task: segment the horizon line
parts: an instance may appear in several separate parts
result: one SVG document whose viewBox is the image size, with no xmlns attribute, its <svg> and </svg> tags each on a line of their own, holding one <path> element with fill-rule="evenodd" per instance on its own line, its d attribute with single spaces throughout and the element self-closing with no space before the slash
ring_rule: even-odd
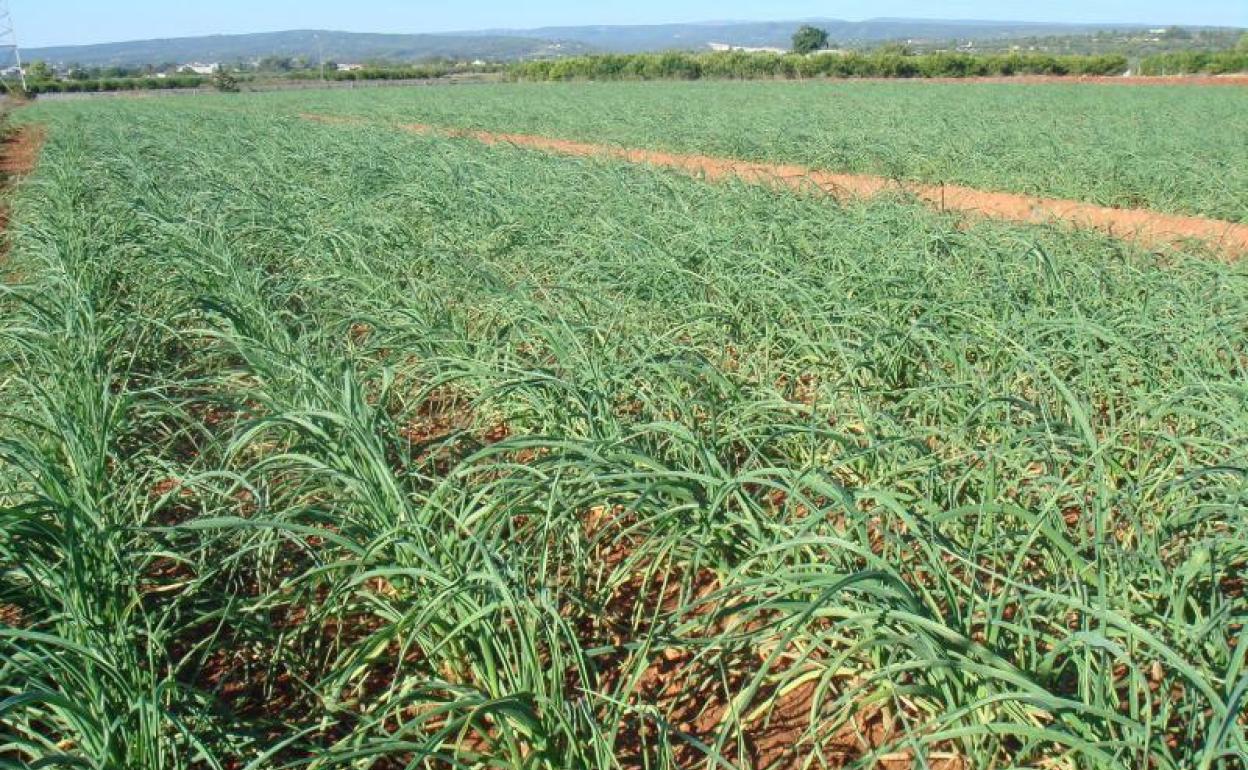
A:
<svg viewBox="0 0 1248 770">
<path fill-rule="evenodd" d="M 224 37 L 236 37 L 296 33 L 323 33 L 365 35 L 442 37 L 498 35 L 515 36 L 519 34 L 556 29 L 613 29 L 650 28 L 670 26 L 733 26 L 738 25 L 830 22 L 835 23 L 863 24 L 875 22 L 941 22 L 945 23 L 1088 27 L 1099 27 L 1101 32 L 1129 28 L 1178 27 L 1190 29 L 1248 29 L 1242 26 L 1211 24 L 1166 24 L 1154 22 L 1100 21 L 1095 22 L 923 17 L 870 17 L 861 19 L 826 17 L 805 17 L 788 19 L 738 19 L 658 22 L 625 24 L 552 24 L 529 27 L 500 27 L 408 32 L 382 32 L 370 30 L 301 27 L 234 32 L 210 32 L 72 43 L 41 43 L 22 45 L 21 50 L 35 50 L 51 48 L 72 48 Z"/>
</svg>

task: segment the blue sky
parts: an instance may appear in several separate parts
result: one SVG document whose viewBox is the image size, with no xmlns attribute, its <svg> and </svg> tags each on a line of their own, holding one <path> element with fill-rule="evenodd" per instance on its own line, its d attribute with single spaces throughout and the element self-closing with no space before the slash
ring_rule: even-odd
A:
<svg viewBox="0 0 1248 770">
<path fill-rule="evenodd" d="M 790 19 L 816 16 L 855 20 L 886 16 L 929 18 L 1099 22 L 1131 22 L 1248 26 L 1248 0 L 933 0 L 835 0 L 827 3 L 804 0 L 515 0 L 337 0 L 9 0 L 23 47 L 162 37 L 308 28 L 387 32 L 426 32 L 505 27 L 527 27 L 562 24 L 617 24 L 726 19 Z"/>
</svg>

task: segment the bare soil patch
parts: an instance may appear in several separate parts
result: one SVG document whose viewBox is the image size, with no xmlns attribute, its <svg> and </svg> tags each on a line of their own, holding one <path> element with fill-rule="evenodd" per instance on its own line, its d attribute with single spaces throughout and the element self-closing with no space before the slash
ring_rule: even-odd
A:
<svg viewBox="0 0 1248 770">
<path fill-rule="evenodd" d="M 750 183 L 801 190 L 816 190 L 839 200 L 868 199 L 889 192 L 909 194 L 938 209 L 992 219 L 1038 224 L 1063 223 L 1079 228 L 1092 229 L 1149 247 L 1174 246 L 1193 240 L 1231 258 L 1248 256 L 1248 225 L 1199 217 L 1167 214 L 1145 209 L 1118 209 L 1076 201 L 988 191 L 962 186 L 902 182 L 879 176 L 829 172 L 793 165 L 756 163 L 716 157 L 613 147 L 530 135 L 447 129 L 417 124 L 404 127 L 411 131 L 467 137 L 488 145 L 509 144 L 561 155 L 611 158 L 674 169 L 712 181 L 736 178 Z"/>
<path fill-rule="evenodd" d="M 18 129 L 5 138 L 0 146 L 0 236 L 7 228 L 10 218 L 9 197 L 15 180 L 32 172 L 35 167 L 47 133 L 42 126 L 26 126 Z M 7 242 L 0 242 L 0 262 L 4 262 L 8 252 Z"/>
<path fill-rule="evenodd" d="M 41 126 L 25 126 L 18 129 L 4 140 L 0 153 L 0 172 L 6 179 L 27 174 L 34 170 L 46 136 L 45 129 Z"/>
<path fill-rule="evenodd" d="M 1248 224 L 1141 209 L 1112 208 L 1078 201 L 981 190 L 963 186 L 900 181 L 873 175 L 837 173 L 795 165 L 758 163 L 727 158 L 618 147 L 524 134 L 492 132 L 409 123 L 400 127 L 413 133 L 468 138 L 488 145 L 507 144 L 558 155 L 608 158 L 673 169 L 713 182 L 733 178 L 755 184 L 818 192 L 842 201 L 872 198 L 889 192 L 912 196 L 937 209 L 990 219 L 1037 224 L 1057 223 L 1094 230 L 1153 249 L 1196 242 L 1231 260 L 1248 256 Z M 333 125 L 361 125 L 370 122 L 359 118 L 308 114 L 305 119 Z"/>
</svg>

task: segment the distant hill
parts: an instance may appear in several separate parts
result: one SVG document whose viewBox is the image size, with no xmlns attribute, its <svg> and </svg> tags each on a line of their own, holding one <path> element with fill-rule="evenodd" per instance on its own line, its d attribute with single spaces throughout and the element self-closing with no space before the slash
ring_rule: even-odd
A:
<svg viewBox="0 0 1248 770">
<path fill-rule="evenodd" d="M 146 40 L 79 46 L 67 46 L 23 49 L 23 58 L 28 61 L 42 60 L 61 65 L 78 64 L 85 66 L 137 66 L 170 62 L 230 62 L 271 56 L 306 57 L 316 59 L 322 51 L 326 59 L 341 62 L 360 62 L 369 60 L 414 61 L 442 58 L 461 59 L 509 60 L 585 53 L 589 50 L 581 44 L 532 38 L 526 35 L 381 34 L 300 30 L 284 32 Z"/>
<path fill-rule="evenodd" d="M 858 22 L 818 19 L 766 22 L 718 22 L 632 26 L 585 26 L 549 27 L 525 30 L 492 30 L 437 34 L 379 34 L 305 30 L 269 33 L 149 40 L 92 45 L 36 48 L 22 51 L 25 59 L 88 66 L 135 66 L 173 62 L 228 62 L 274 56 L 317 58 L 322 50 L 325 58 L 342 62 L 359 62 L 371 60 L 416 61 L 436 58 L 506 60 L 553 57 L 594 52 L 636 52 L 670 50 L 706 50 L 714 43 L 753 47 L 788 47 L 793 33 L 804 22 L 828 29 L 832 40 L 847 48 L 897 40 L 920 42 L 962 40 L 986 42 L 1039 37 L 1088 35 L 1106 29 L 1126 31 L 1145 29 L 1145 24 L 1068 24 L 906 19 L 880 19 Z"/>
<path fill-rule="evenodd" d="M 1144 29 L 1149 25 L 1133 24 L 1073 24 L 905 19 L 878 19 L 856 22 L 827 19 L 764 22 L 719 22 L 626 26 L 547 27 L 524 30 L 493 30 L 461 33 L 467 35 L 517 36 L 577 42 L 597 51 L 616 52 L 640 52 L 676 49 L 683 50 L 706 50 L 712 42 L 738 46 L 787 48 L 796 29 L 805 22 L 826 29 L 832 40 L 843 46 L 871 45 L 887 41 L 945 41 L 961 39 L 994 40 L 1064 35 L 1088 35 L 1105 29 L 1124 30 Z"/>
</svg>

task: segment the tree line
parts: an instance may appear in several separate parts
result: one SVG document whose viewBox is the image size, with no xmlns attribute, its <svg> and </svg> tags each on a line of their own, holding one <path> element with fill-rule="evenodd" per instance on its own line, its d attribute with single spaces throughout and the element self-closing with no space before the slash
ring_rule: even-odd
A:
<svg viewBox="0 0 1248 770">
<path fill-rule="evenodd" d="M 189 73 L 168 74 L 160 77 L 134 74 L 120 76 L 94 72 L 88 77 L 85 70 L 72 70 L 64 77 L 58 77 L 49 69 L 37 63 L 27 70 L 27 94 L 31 96 L 42 94 L 182 89 L 215 87 L 221 90 L 238 90 L 244 84 L 277 81 L 312 81 L 323 80 L 333 82 L 355 81 L 436 79 L 462 73 L 496 72 L 502 69 L 502 65 L 466 66 L 442 62 L 408 65 L 367 65 L 360 69 L 339 71 L 334 63 L 327 62 L 323 71 L 319 68 L 257 70 L 247 71 L 231 67 L 222 67 L 214 76 Z M 10 80 L 9 87 L 16 87 L 16 83 Z"/>
<path fill-rule="evenodd" d="M 73 65 L 62 78 L 41 61 L 28 68 L 28 94 L 200 88 L 214 86 L 226 90 L 237 90 L 238 85 L 258 78 L 343 81 L 435 79 L 458 73 L 505 71 L 510 79 L 529 81 L 593 80 L 863 78 L 957 78 L 1026 75 L 1122 75 L 1129 67 L 1128 57 L 1120 54 L 1085 55 L 1024 52 L 988 53 L 939 52 L 916 54 L 904 45 L 890 44 L 869 52 L 834 52 L 826 31 L 807 26 L 796 31 L 791 53 L 748 52 L 608 54 L 523 62 L 508 66 L 497 64 L 473 65 L 441 61 L 412 64 L 369 63 L 361 69 L 340 72 L 334 62 L 326 62 L 323 68 L 304 57 L 267 57 L 252 65 L 226 65 L 225 77 L 171 72 L 176 66 L 87 68 Z M 1146 57 L 1139 62 L 1139 75 L 1223 74 L 1248 72 L 1248 37 L 1246 33 L 1233 50 L 1167 52 Z M 164 70 L 171 74 L 155 77 Z"/>
<path fill-rule="evenodd" d="M 78 93 L 199 88 L 211 83 L 212 78 L 195 74 L 178 74 L 160 78 L 154 77 L 115 77 L 59 79 L 28 79 L 26 90 L 27 94 L 32 96 L 47 93 Z"/>
<path fill-rule="evenodd" d="M 910 56 L 905 50 L 886 50 L 865 53 L 822 52 L 810 54 L 787 53 L 783 54 L 738 52 L 635 54 L 607 54 L 518 63 L 508 70 L 513 80 L 532 81 L 586 80 L 732 79 L 867 78 L 954 78 L 1029 75 L 1122 75 L 1130 65 L 1123 55 L 1102 55 L 1094 56 L 1017 53 L 983 55 L 960 53 L 937 53 Z"/>
<path fill-rule="evenodd" d="M 437 79 L 457 74 L 496 72 L 505 69 L 503 65 L 486 64 L 465 66 L 447 63 L 431 63 L 418 65 L 366 65 L 359 69 L 338 71 L 336 67 L 325 72 L 324 79 L 332 81 L 399 80 L 424 79 Z M 285 74 L 285 80 L 321 80 L 321 74 L 315 70 L 296 70 Z"/>
<path fill-rule="evenodd" d="M 1146 75 L 1219 74 L 1248 73 L 1248 33 L 1245 33 L 1234 50 L 1210 52 L 1204 51 L 1186 51 L 1165 53 L 1147 57 L 1141 62 L 1140 73 Z"/>
</svg>

